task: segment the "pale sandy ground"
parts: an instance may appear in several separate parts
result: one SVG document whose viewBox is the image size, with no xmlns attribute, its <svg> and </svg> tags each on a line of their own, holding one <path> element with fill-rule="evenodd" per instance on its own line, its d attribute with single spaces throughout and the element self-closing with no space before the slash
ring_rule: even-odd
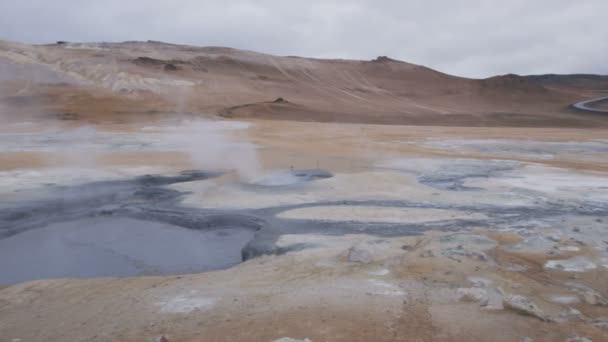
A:
<svg viewBox="0 0 608 342">
<path fill-rule="evenodd" d="M 533 215 L 527 228 L 504 225 L 488 229 L 470 225 L 457 232 L 428 231 L 420 236 L 380 237 L 361 234 L 330 236 L 319 233 L 284 235 L 276 242 L 280 247 L 303 243 L 312 247 L 285 255 L 257 257 L 228 270 L 183 276 L 76 280 L 42 280 L 0 289 L 0 341 L 153 341 L 163 335 L 170 341 L 273 341 L 282 337 L 320 341 L 565 341 L 576 337 L 608 342 L 608 256 L 606 249 L 608 217 L 582 216 L 564 212 L 558 219 L 534 223 Z M 447 205 L 519 207 L 550 203 L 607 203 L 608 159 L 602 145 L 608 137 L 607 130 L 428 127 L 254 121 L 250 127 L 229 130 L 227 141 L 212 159 L 234 159 L 221 165 L 241 171 L 218 179 L 179 184 L 172 187 L 192 193 L 184 198 L 184 205 L 217 208 L 252 208 L 346 200 L 404 200 Z M 93 160 L 56 150 L 6 146 L 0 154 L 2 199 L 10 200 L 29 187 L 31 196 L 50 174 L 56 184 L 116 178 L 152 172 L 173 172 L 202 165 L 187 147 L 176 153 L 156 145 L 144 150 L 96 151 Z M 284 211 L 278 215 L 287 218 L 426 224 L 445 219 L 484 219 L 484 214 L 465 210 L 336 205 L 306 207 Z M 451 158 L 517 161 L 523 163 L 502 175 L 466 179 L 465 185 L 484 189 L 477 192 L 437 189 L 421 183 L 417 177 L 425 172 L 448 170 L 458 162 Z M 244 179 L 255 179 L 268 170 L 291 168 L 326 168 L 336 176 L 316 181 L 298 191 L 256 192 L 242 186 Z M 132 124 L 96 127 L 101 132 L 134 136 L 152 134 L 153 128 Z M 522 151 L 521 146 L 535 142 L 570 143 L 574 150 L 565 150 L 563 145 L 537 145 Z M 518 294 L 528 299 L 524 308 L 512 308 Z M 500 143 L 501 148 L 487 151 L 475 147 L 480 145 Z M 253 145 L 258 164 L 252 166 L 249 144 Z M 23 130 L 40 132 L 40 126 Z M 461 147 L 463 140 L 477 142 Z M 166 133 L 160 122 L 157 130 Z"/>
</svg>

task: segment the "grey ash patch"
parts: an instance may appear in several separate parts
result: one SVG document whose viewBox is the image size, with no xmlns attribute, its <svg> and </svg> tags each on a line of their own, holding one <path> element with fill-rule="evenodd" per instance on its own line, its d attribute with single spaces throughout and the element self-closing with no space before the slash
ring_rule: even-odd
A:
<svg viewBox="0 0 608 342">
<path fill-rule="evenodd" d="M 516 169 L 520 167 L 521 163 L 515 161 L 503 160 L 484 160 L 460 158 L 424 159 L 411 158 L 413 159 L 399 159 L 386 162 L 381 164 L 381 168 L 415 174 L 420 183 L 442 190 L 461 191 L 467 191 L 480 190 L 480 188 L 464 186 L 466 179 L 481 178 L 487 178 L 501 176 L 505 173 Z"/>
<path fill-rule="evenodd" d="M 459 191 L 466 190 L 479 190 L 481 188 L 464 186 L 464 182 L 468 179 L 475 178 L 488 178 L 498 176 L 507 171 L 511 171 L 520 165 L 518 163 L 509 161 L 502 161 L 482 162 L 470 160 L 456 162 L 447 168 L 441 168 L 428 173 L 423 174 L 418 177 L 419 182 L 433 187 L 438 189 L 445 190 Z"/>
<path fill-rule="evenodd" d="M 268 174 L 247 185 L 256 189 L 286 187 L 298 185 L 310 182 L 316 180 L 334 177 L 331 172 L 321 169 L 289 169 L 285 170 L 279 170 Z"/>
</svg>

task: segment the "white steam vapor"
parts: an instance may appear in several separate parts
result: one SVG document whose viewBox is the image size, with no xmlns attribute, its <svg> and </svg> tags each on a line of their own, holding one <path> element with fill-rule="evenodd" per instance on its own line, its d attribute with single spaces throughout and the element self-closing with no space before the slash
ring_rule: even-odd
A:
<svg viewBox="0 0 608 342">
<path fill-rule="evenodd" d="M 188 154 L 194 167 L 203 170 L 231 170 L 236 171 L 242 180 L 253 180 L 261 174 L 261 167 L 257 155 L 256 146 L 250 143 L 238 141 L 233 135 L 235 131 L 247 128 L 248 124 L 240 122 L 212 121 L 208 120 L 198 120 L 196 121 L 185 121 L 180 126 L 169 129 L 169 133 L 166 133 L 162 140 L 167 142 Z"/>
</svg>

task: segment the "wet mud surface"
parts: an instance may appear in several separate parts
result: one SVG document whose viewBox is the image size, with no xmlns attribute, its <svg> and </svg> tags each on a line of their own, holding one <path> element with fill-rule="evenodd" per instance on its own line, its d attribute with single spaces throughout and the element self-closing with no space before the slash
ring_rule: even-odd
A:
<svg viewBox="0 0 608 342">
<path fill-rule="evenodd" d="M 127 180 L 96 182 L 72 186 L 52 187 L 46 197 L 30 201 L 0 203 L 0 268 L 5 270 L 0 277 L 0 284 L 10 284 L 27 280 L 46 278 L 151 275 L 191 273 L 226 268 L 245 260 L 268 254 L 279 254 L 315 247 L 312 243 L 276 244 L 282 235 L 317 234 L 332 236 L 352 234 L 368 234 L 379 238 L 419 235 L 430 230 L 454 232 L 465 231 L 473 227 L 501 230 L 518 230 L 535 238 L 534 228 L 540 225 L 554 226 L 564 222 L 564 217 L 587 218 L 591 225 L 595 217 L 608 216 L 608 203 L 593 201 L 557 201 L 522 188 L 520 196 L 537 197 L 534 205 L 516 206 L 453 204 L 413 200 L 404 192 L 404 200 L 354 200 L 322 201 L 253 209 L 212 209 L 187 207 L 179 204 L 186 193 L 165 186 L 177 183 L 211 179 L 221 175 L 213 172 L 187 171 L 175 176 L 142 176 Z M 292 219 L 278 217 L 280 213 L 303 208 L 320 208 L 329 206 L 406 208 L 419 209 L 447 209 L 470 214 L 471 219 L 461 218 L 412 223 L 368 222 L 357 220 Z M 518 163 L 495 161 L 484 162 L 459 160 L 449 169 L 436 165 L 420 172 L 417 178 L 420 183 L 442 190 L 473 192 L 481 189 L 464 185 L 469 178 L 489 178 L 518 167 Z M 323 170 L 284 170 L 261 182 L 241 185 L 248 192 L 294 192 L 305 191 L 310 182 L 331 177 L 331 173 Z"/>
</svg>

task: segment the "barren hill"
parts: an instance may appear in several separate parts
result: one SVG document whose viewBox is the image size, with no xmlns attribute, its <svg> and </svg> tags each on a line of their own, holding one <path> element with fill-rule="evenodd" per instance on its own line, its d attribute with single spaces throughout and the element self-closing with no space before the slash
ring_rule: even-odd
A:
<svg viewBox="0 0 608 342">
<path fill-rule="evenodd" d="M 582 74 L 573 74 L 569 75 L 555 74 L 546 74 L 542 75 L 535 75 L 525 76 L 529 79 L 539 83 L 546 87 L 551 88 L 574 89 L 578 89 L 582 91 L 587 90 L 604 90 L 608 89 L 608 75 Z"/>
<path fill-rule="evenodd" d="M 596 115 L 583 115 L 568 109 L 568 105 L 590 95 L 577 90 L 578 82 L 563 84 L 559 87 L 548 86 L 547 79 L 512 75 L 499 76 L 481 80 L 451 76 L 422 66 L 399 61 L 384 56 L 370 61 L 284 57 L 222 47 L 196 47 L 150 41 L 115 43 L 65 43 L 34 46 L 0 41 L 0 103 L 8 113 L 16 115 L 57 115 L 63 118 L 83 118 L 91 120 L 123 120 L 132 115 L 161 115 L 174 112 L 202 113 L 232 118 L 265 118 L 306 121 L 426 125 L 489 126 L 608 126 L 604 117 Z"/>
</svg>

